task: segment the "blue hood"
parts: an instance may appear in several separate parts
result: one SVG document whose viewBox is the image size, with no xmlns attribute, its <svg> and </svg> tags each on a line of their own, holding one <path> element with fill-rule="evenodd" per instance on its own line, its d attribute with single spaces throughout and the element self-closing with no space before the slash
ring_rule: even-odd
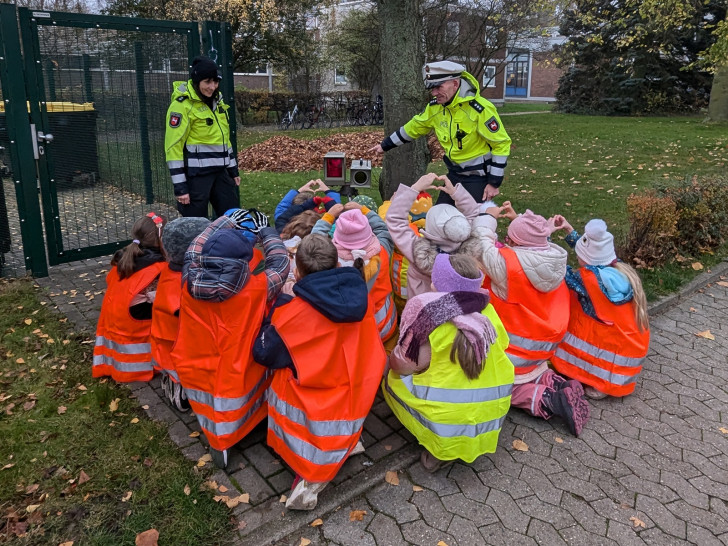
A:
<svg viewBox="0 0 728 546">
<path fill-rule="evenodd" d="M 362 321 L 366 313 L 368 304 L 367 286 L 360 272 L 352 267 L 339 267 L 333 269 L 310 274 L 296 282 L 293 288 L 294 293 L 312 306 L 331 321 L 339 323 L 349 323 Z"/>
</svg>

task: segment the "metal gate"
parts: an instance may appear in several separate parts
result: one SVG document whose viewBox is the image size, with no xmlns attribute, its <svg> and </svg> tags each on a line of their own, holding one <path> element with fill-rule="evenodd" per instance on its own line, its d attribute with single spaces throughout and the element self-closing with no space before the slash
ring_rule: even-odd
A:
<svg viewBox="0 0 728 546">
<path fill-rule="evenodd" d="M 229 104 L 234 105 L 231 36 L 228 24 L 205 22 L 201 31 L 197 23 L 39 11 L 2 4 L 0 8 L 0 36 L 3 48 L 0 69 L 8 141 L 0 143 L 10 150 L 12 180 L 3 182 L 5 191 L 14 189 L 23 244 L 25 268 L 37 276 L 47 275 L 47 265 L 106 255 L 129 242 L 131 224 L 151 209 L 173 218 L 177 215 L 174 196 L 164 157 L 165 116 L 174 81 L 187 80 L 192 58 L 203 48 L 224 70 L 222 95 Z"/>
</svg>

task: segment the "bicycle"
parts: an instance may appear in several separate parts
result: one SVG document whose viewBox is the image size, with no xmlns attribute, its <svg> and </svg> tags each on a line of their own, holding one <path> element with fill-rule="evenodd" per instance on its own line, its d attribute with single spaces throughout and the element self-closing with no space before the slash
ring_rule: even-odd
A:
<svg viewBox="0 0 728 546">
<path fill-rule="evenodd" d="M 330 116 L 325 111 L 325 106 L 316 107 L 318 106 L 312 106 L 308 111 L 302 123 L 302 129 L 309 129 L 315 126 L 329 128 L 332 126 L 332 121 Z"/>
<path fill-rule="evenodd" d="M 279 130 L 288 130 L 292 124 L 295 130 L 300 122 L 302 124 L 304 123 L 299 120 L 299 111 L 298 106 L 299 105 L 295 104 L 293 109 L 286 112 L 281 119 L 279 126 Z"/>
</svg>

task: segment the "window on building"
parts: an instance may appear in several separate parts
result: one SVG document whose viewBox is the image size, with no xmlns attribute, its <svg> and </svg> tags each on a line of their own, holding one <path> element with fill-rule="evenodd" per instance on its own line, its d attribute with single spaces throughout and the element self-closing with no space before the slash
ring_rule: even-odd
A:
<svg viewBox="0 0 728 546">
<path fill-rule="evenodd" d="M 491 65 L 484 66 L 483 80 L 483 84 L 482 84 L 484 88 L 492 88 L 496 87 L 496 83 L 495 79 L 496 73 L 496 67 Z"/>
<path fill-rule="evenodd" d="M 348 82 L 345 72 L 337 68 L 336 67 L 335 72 L 334 81 L 335 85 L 346 85 Z"/>
<path fill-rule="evenodd" d="M 484 43 L 487 47 L 496 48 L 498 41 L 498 29 L 495 27 L 486 27 L 484 34 Z"/>
<path fill-rule="evenodd" d="M 446 40 L 450 43 L 456 42 L 459 36 L 460 30 L 460 25 L 458 21 L 448 21 L 446 24 Z"/>
<path fill-rule="evenodd" d="M 527 92 L 529 71 L 530 57 L 528 52 L 513 54 L 506 67 L 506 96 L 527 96 Z"/>
</svg>

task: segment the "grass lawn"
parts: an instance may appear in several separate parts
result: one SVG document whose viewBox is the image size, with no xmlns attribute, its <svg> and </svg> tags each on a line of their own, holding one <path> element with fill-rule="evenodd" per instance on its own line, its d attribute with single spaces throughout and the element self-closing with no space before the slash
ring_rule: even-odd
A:
<svg viewBox="0 0 728 546">
<path fill-rule="evenodd" d="M 46 306 L 40 291 L 28 280 L 0 281 L 0 329 L 2 333 L 0 375 L 0 543 L 57 545 L 63 543 L 107 545 L 134 544 L 136 534 L 155 528 L 160 532 L 160 544 L 224 544 L 233 540 L 228 508 L 213 501 L 211 493 L 201 487 L 211 465 L 198 470 L 167 437 L 166 426 L 147 419 L 127 389 L 105 380 L 91 379 L 92 341 L 73 334 L 63 318 Z"/>
<path fill-rule="evenodd" d="M 658 181 L 683 179 L 695 175 L 725 175 L 728 163 L 728 124 L 706 124 L 698 117 L 654 118 L 592 117 L 560 114 L 508 116 L 503 121 L 514 142 L 499 202 L 510 199 L 519 212 L 529 208 L 542 215 L 564 214 L 579 231 L 590 218 L 599 217 L 605 219 L 618 241 L 625 236 L 627 229 L 626 199 L 631 194 L 645 190 Z M 242 174 L 241 202 L 249 207 L 252 203 L 271 214 L 278 201 L 289 189 L 298 187 L 310 179 L 323 176 L 321 171 L 293 173 L 252 172 Z M 684 266 L 674 265 L 644 275 L 645 285 L 650 300 L 672 291 L 695 274 L 689 263 Z M 239 141 L 250 144 L 263 141 L 277 132 L 244 131 L 239 134 Z M 315 131 L 289 131 L 284 134 L 294 138 L 313 138 L 347 130 L 341 128 Z M 705 266 L 720 260 L 726 252 L 700 258 Z M 444 174 L 447 170 L 442 162 L 430 164 L 430 170 Z M 377 188 L 361 191 L 381 202 Z"/>
</svg>

